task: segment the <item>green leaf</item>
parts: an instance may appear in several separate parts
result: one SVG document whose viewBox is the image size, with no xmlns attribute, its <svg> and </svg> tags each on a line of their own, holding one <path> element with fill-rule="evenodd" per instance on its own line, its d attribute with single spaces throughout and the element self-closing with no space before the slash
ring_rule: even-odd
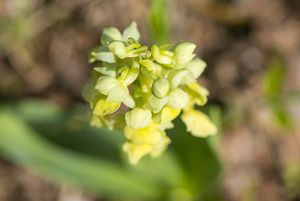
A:
<svg viewBox="0 0 300 201">
<path fill-rule="evenodd" d="M 132 170 L 135 174 L 137 174 L 154 183 L 156 183 L 157 186 L 161 186 L 162 191 L 165 191 L 164 193 L 168 193 L 166 191 L 172 188 L 182 185 L 181 181 L 182 181 L 183 174 L 182 176 L 182 170 L 174 153 L 168 150 L 165 152 L 160 156 L 156 158 L 146 157 L 141 160 L 136 166 L 128 165 L 128 169 Z"/>
<path fill-rule="evenodd" d="M 1 154 L 4 155 L 17 163 L 31 168 L 52 180 L 61 181 L 77 185 L 102 194 L 119 197 L 150 198 L 155 198 L 158 194 L 156 187 L 140 178 L 128 173 L 117 164 L 104 160 L 96 159 L 82 155 L 60 148 L 40 137 L 38 133 L 31 129 L 21 120 L 11 112 L 0 110 L 0 146 Z"/>
<path fill-rule="evenodd" d="M 178 159 L 184 170 L 186 178 L 185 179 L 185 183 L 186 187 L 195 198 L 196 199 L 208 200 L 212 197 L 217 195 L 218 191 L 218 185 L 219 177 L 221 170 L 221 166 L 214 152 L 210 147 L 208 143 L 207 139 L 193 137 L 191 134 L 186 132 L 186 129 L 183 123 L 177 119 L 175 122 L 175 128 L 168 132 L 172 139 L 172 146 L 178 158 Z"/>
</svg>

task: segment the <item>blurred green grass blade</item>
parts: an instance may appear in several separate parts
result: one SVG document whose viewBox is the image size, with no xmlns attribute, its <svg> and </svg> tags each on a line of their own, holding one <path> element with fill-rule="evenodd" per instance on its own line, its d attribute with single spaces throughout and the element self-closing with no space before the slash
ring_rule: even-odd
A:
<svg viewBox="0 0 300 201">
<path fill-rule="evenodd" d="M 35 99 L 27 99 L 11 105 L 10 107 L 17 116 L 24 121 L 35 131 L 41 136 L 52 143 L 54 143 L 59 146 L 65 148 L 93 157 L 98 158 L 105 159 L 120 163 L 120 151 L 119 147 L 124 139 L 122 134 L 115 131 L 111 131 L 107 129 L 96 128 L 89 126 L 89 120 L 88 107 L 79 104 L 63 108 L 60 107 L 47 101 Z"/>
<path fill-rule="evenodd" d="M 190 133 L 187 132 L 184 124 L 178 119 L 175 122 L 175 128 L 168 132 L 172 138 L 172 142 L 171 146 L 173 147 L 175 151 L 179 161 L 183 168 L 186 175 L 186 186 L 195 197 L 196 200 L 200 199 L 203 200 L 210 200 L 210 198 L 215 196 L 218 194 L 219 186 L 219 177 L 221 170 L 221 166 L 214 152 L 210 147 L 207 140 L 205 139 L 193 137 Z"/>
<path fill-rule="evenodd" d="M 126 163 L 128 157 L 124 154 L 122 159 L 121 157 L 120 152 L 120 147 L 125 140 L 122 133 L 105 129 L 91 127 L 88 122 L 87 108 L 80 105 L 76 105 L 62 109 L 46 101 L 31 99 L 12 104 L 11 108 L 16 115 L 27 123 L 42 137 L 48 141 L 66 149 L 94 158 L 103 160 L 104 159 L 119 164 L 122 169 L 127 171 L 131 174 L 143 179 L 147 182 L 154 184 L 159 191 L 161 195 L 166 195 L 175 188 L 182 186 L 182 171 L 179 166 L 174 153 L 167 151 L 161 156 L 155 159 L 148 157 L 144 158 L 138 165 L 133 166 Z M 58 119 L 58 121 L 53 121 L 53 119 Z M 127 165 L 124 166 L 124 161 Z"/>
<path fill-rule="evenodd" d="M 282 128 L 287 130 L 292 128 L 293 126 L 293 119 L 291 115 L 286 108 L 284 103 L 279 101 L 277 102 L 276 103 L 275 101 L 271 103 L 271 107 L 274 117 L 275 120 Z"/>
<path fill-rule="evenodd" d="M 216 105 L 211 105 L 209 106 L 208 107 L 208 112 L 209 116 L 214 124 L 217 126 L 218 130 L 217 134 L 209 137 L 207 140 L 212 150 L 213 151 L 214 151 L 216 157 L 218 157 L 219 153 L 220 140 L 222 133 L 222 112 L 220 107 Z"/>
<path fill-rule="evenodd" d="M 37 133 L 32 130 L 22 121 L 12 113 L 1 111 L 0 112 L 0 149 L 2 154 L 19 164 L 29 167 L 41 173 L 50 179 L 54 179 L 59 181 L 63 181 L 83 187 L 102 194 L 120 197 L 151 198 L 155 198 L 158 193 L 156 188 L 152 184 L 130 174 L 116 164 L 101 160 L 97 160 L 67 151 L 48 142 L 39 137 Z"/>
<path fill-rule="evenodd" d="M 263 85 L 264 93 L 267 99 L 269 105 L 272 111 L 274 118 L 274 119 L 278 124 L 280 126 L 284 129 L 288 129 L 292 128 L 293 124 L 292 118 L 286 107 L 289 96 L 284 94 L 282 90 L 283 84 L 284 84 L 284 80 L 286 76 L 286 72 L 284 60 L 280 56 L 275 54 L 270 60 L 270 61 L 267 72 L 265 74 L 263 81 Z"/>
<path fill-rule="evenodd" d="M 168 9 L 168 4 L 167 0 L 151 0 L 150 20 L 151 30 L 151 34 L 153 42 L 156 43 L 161 44 L 169 41 L 169 28 Z"/>
<path fill-rule="evenodd" d="M 278 98 L 278 95 L 279 97 L 281 93 L 282 87 L 286 73 L 285 69 L 285 65 L 283 60 L 281 57 L 274 55 L 270 60 L 267 71 L 265 74 L 263 81 L 263 87 L 265 95 L 268 99 L 272 100 Z"/>
<path fill-rule="evenodd" d="M 181 181 L 182 181 L 183 174 L 182 176 L 182 170 L 174 154 L 174 153 L 169 150 L 166 150 L 162 155 L 154 159 L 151 157 L 146 157 L 142 160 L 138 164 L 134 166 L 130 165 L 129 164 L 128 169 L 132 171 L 136 174 L 147 178 L 144 179 L 146 179 L 152 183 L 156 183 L 157 186 L 161 186 L 162 190 L 165 191 L 164 193 L 168 193 L 170 192 L 165 192 L 173 188 L 178 187 L 182 185 Z"/>
<path fill-rule="evenodd" d="M 45 123 L 45 122 L 49 123 L 60 122 L 62 121 L 63 113 L 63 111 L 59 107 L 54 104 L 49 103 L 49 102 L 36 99 L 28 99 L 17 102 L 11 105 L 11 108 L 17 113 L 18 117 L 20 117 L 30 123 L 39 124 Z"/>
</svg>

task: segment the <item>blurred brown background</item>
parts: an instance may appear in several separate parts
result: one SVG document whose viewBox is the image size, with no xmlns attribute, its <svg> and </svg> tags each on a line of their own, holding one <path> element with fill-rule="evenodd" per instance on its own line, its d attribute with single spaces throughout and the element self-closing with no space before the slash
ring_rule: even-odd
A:
<svg viewBox="0 0 300 201">
<path fill-rule="evenodd" d="M 210 104 L 216 104 L 224 110 L 224 124 L 220 153 L 224 168 L 223 190 L 225 199 L 230 201 L 247 200 L 275 201 L 300 200 L 300 107 L 299 103 L 300 81 L 300 0 L 169 0 L 170 34 L 173 42 L 183 40 L 197 43 L 197 54 L 209 64 L 202 81 L 210 89 Z M 87 56 L 90 49 L 98 44 L 101 32 L 104 27 L 113 26 L 123 29 L 133 20 L 137 21 L 144 43 L 152 44 L 149 27 L 149 14 L 150 0 L 28 0 L 0 0 L 0 100 L 14 101 L 27 97 L 38 97 L 50 100 L 62 105 L 82 101 L 81 90 L 89 78 L 92 68 L 87 62 Z M 0 167 L 0 194 L 11 194 L 7 201 L 26 200 L 30 201 L 51 200 L 95 200 L 75 190 L 70 190 L 45 182 L 28 171 L 16 167 L 7 162 L 1 161 Z M 276 68 L 281 74 L 283 81 L 275 86 L 275 95 L 268 91 L 268 83 L 276 78 Z M 14 197 L 15 193 L 22 194 L 22 199 Z"/>
</svg>

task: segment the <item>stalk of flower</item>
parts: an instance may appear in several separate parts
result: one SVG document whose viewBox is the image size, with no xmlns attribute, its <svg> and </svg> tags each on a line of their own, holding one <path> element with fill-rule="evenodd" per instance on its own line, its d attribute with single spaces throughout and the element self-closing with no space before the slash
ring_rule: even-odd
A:
<svg viewBox="0 0 300 201">
<path fill-rule="evenodd" d="M 95 64 L 92 81 L 86 85 L 83 91 L 84 98 L 89 102 L 92 113 L 91 126 L 104 127 L 111 129 L 118 129 L 123 131 L 126 141 L 123 146 L 123 150 L 127 153 L 129 160 L 131 164 L 137 164 L 141 158 L 147 155 L 154 157 L 159 156 L 167 147 L 170 141 L 164 130 L 174 128 L 172 121 L 182 113 L 181 118 L 192 135 L 199 137 L 206 137 L 217 132 L 216 128 L 205 113 L 195 109 L 195 105 L 202 106 L 207 102 L 208 90 L 199 84 L 197 80 L 204 70 L 206 66 L 205 62 L 195 56 L 194 52 L 196 45 L 186 42 L 182 42 L 172 46 L 168 44 L 160 46 L 154 45 L 150 48 L 139 43 L 140 34 L 137 29 L 137 24 L 134 22 L 121 33 L 118 29 L 112 27 L 104 29 L 102 35 L 100 45 L 92 50 L 89 57 L 89 61 Z"/>
</svg>

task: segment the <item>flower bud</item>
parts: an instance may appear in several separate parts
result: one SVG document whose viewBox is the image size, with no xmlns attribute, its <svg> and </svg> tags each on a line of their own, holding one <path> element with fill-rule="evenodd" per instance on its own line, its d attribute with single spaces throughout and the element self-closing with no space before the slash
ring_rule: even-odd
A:
<svg viewBox="0 0 300 201">
<path fill-rule="evenodd" d="M 127 125 L 132 128 L 143 128 L 147 126 L 151 123 L 152 117 L 152 116 L 151 112 L 147 109 L 140 108 L 136 108 L 130 111 L 125 114 L 125 120 Z"/>
<path fill-rule="evenodd" d="M 179 88 L 175 88 L 169 93 L 169 97 L 167 105 L 171 107 L 172 108 L 176 108 L 180 109 L 185 107 L 187 104 L 189 99 L 188 94 L 181 89 Z"/>
<path fill-rule="evenodd" d="M 163 77 L 159 78 L 161 79 L 156 80 L 152 86 L 152 92 L 156 97 L 161 98 L 165 97 L 168 92 L 170 87 L 169 83 L 167 79 Z"/>
<path fill-rule="evenodd" d="M 175 53 L 174 59 L 174 63 L 178 65 L 183 65 L 189 62 L 194 58 L 195 54 L 193 54 L 194 49 L 195 51 L 196 46 L 195 44 L 186 42 L 181 42 L 183 43 L 179 43 L 175 48 L 174 54 Z"/>
</svg>

